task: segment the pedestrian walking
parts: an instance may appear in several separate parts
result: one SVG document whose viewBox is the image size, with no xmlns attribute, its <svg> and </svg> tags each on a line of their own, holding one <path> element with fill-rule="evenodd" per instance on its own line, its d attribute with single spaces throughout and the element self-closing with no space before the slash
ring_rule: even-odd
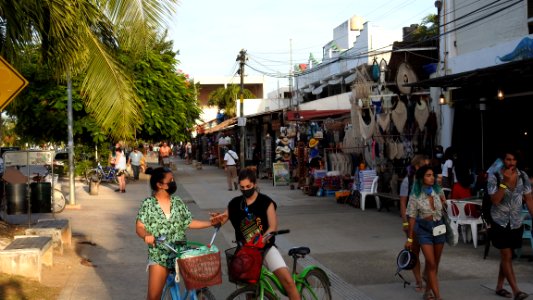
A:
<svg viewBox="0 0 533 300">
<path fill-rule="evenodd" d="M 237 176 L 237 165 L 239 157 L 238 157 L 237 153 L 232 150 L 232 146 L 231 145 L 227 145 L 227 150 L 224 156 L 224 169 L 226 173 L 227 178 L 228 190 L 232 191 L 233 187 L 236 191 L 238 188 L 238 184 L 236 180 Z"/>
<path fill-rule="evenodd" d="M 119 192 L 125 193 L 126 191 L 126 182 L 125 173 L 127 166 L 126 156 L 124 152 L 120 143 L 117 143 L 115 147 L 115 167 L 119 186 L 120 187 L 114 191 Z"/>
<path fill-rule="evenodd" d="M 515 300 L 525 299 L 529 296 L 520 290 L 517 284 L 512 264 L 513 253 L 514 249 L 521 248 L 523 231 L 522 218 L 521 212 L 524 204 L 533 216 L 533 200 L 531 192 L 531 184 L 526 173 L 517 168 L 517 153 L 513 151 L 506 151 L 502 157 L 503 163 L 503 167 L 498 171 L 488 176 L 487 189 L 492 204 L 490 208 L 490 223 L 489 236 L 494 247 L 500 250 L 500 262 L 496 290 L 496 294 L 509 298 L 514 297 Z M 502 287 L 506 279 L 509 284 L 513 292 L 512 293 Z"/>
<path fill-rule="evenodd" d="M 428 300 L 432 299 L 437 300 L 441 299 L 437 273 L 446 238 L 444 222 L 442 218 L 446 199 L 442 190 L 436 182 L 434 173 L 430 166 L 422 166 L 416 171 L 415 180 L 409 199 L 407 207 L 407 214 L 409 217 L 409 232 L 405 247 L 411 249 L 415 237 L 415 233 L 425 258 L 425 270 L 427 277 L 427 283 L 424 294 L 423 299 Z"/>
<path fill-rule="evenodd" d="M 407 204 L 410 193 L 415 180 L 415 172 L 421 167 L 429 165 L 430 161 L 428 157 L 420 154 L 416 154 L 411 161 L 411 164 L 408 168 L 407 174 L 402 181 L 400 188 L 400 211 L 402 219 L 402 229 L 408 238 L 409 236 L 409 223 L 408 221 L 409 217 L 406 212 Z M 420 260 L 418 260 L 412 270 L 416 282 L 415 289 L 418 293 L 424 291 L 423 276 L 422 278 L 421 271 Z M 420 253 L 420 245 L 415 234 L 411 246 L 411 251 L 418 257 Z M 423 274 L 427 274 L 425 270 Z"/>
<path fill-rule="evenodd" d="M 175 264 L 176 254 L 160 243 L 156 244 L 156 238 L 165 235 L 168 243 L 172 244 L 177 242 L 186 240 L 185 232 L 188 228 L 193 229 L 202 229 L 212 226 L 212 222 L 193 219 L 191 213 L 183 201 L 178 197 L 172 195 L 177 191 L 177 186 L 172 173 L 168 168 L 161 167 L 154 169 L 146 169 L 151 176 L 150 181 L 150 186 L 153 192 L 153 196 L 146 198 L 142 203 L 137 215 L 136 226 L 136 233 L 148 246 L 148 286 L 147 299 L 156 300 L 161 299 L 161 295 L 167 278 L 171 269 L 175 269 Z"/>
<path fill-rule="evenodd" d="M 140 152 L 137 146 L 135 146 L 133 152 L 129 154 L 128 163 L 131 166 L 133 173 L 134 180 L 139 180 L 139 175 L 142 163 L 142 160 L 144 157 L 141 151 Z"/>
<path fill-rule="evenodd" d="M 170 167 L 170 156 L 172 152 L 171 148 L 168 146 L 167 142 L 163 142 L 162 145 L 159 150 L 160 164 L 165 167 Z"/>
</svg>

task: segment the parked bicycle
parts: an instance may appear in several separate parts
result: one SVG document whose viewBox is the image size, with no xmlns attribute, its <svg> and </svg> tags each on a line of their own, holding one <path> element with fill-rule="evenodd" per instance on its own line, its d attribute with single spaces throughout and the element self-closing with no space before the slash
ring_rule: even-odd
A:
<svg viewBox="0 0 533 300">
<path fill-rule="evenodd" d="M 306 266 L 299 274 L 296 269 L 298 259 L 303 258 L 310 253 L 309 247 L 296 247 L 289 250 L 288 255 L 293 258 L 292 275 L 302 299 L 305 300 L 332 299 L 330 287 L 331 286 L 329 278 L 323 269 L 314 265 Z M 228 261 L 228 273 L 231 281 L 242 286 L 227 297 L 228 300 L 233 299 L 280 299 L 278 292 L 284 296 L 288 296 L 282 285 L 276 276 L 264 266 L 261 267 L 259 279 L 255 282 L 241 282 L 233 280 L 230 267 L 235 256 L 236 251 L 239 247 L 235 247 L 226 250 L 226 258 Z M 280 230 L 270 234 L 275 235 L 288 233 L 290 230 Z"/>
<path fill-rule="evenodd" d="M 61 190 L 61 186 L 57 184 L 52 184 L 53 179 L 51 172 L 51 167 L 47 165 L 46 167 L 46 172 L 42 175 L 39 173 L 33 173 L 37 175 L 32 177 L 32 182 L 50 182 L 52 187 L 53 185 L 51 204 L 51 208 L 53 213 L 61 213 L 65 208 L 66 203 L 66 199 L 64 195 Z"/>
<path fill-rule="evenodd" d="M 163 300 L 180 300 L 184 299 L 197 300 L 212 300 L 216 299 L 207 286 L 209 286 L 222 283 L 221 274 L 220 254 L 217 247 L 213 243 L 219 228 L 216 228 L 210 243 L 207 246 L 200 243 L 188 241 L 181 241 L 173 243 L 175 247 L 164 241 L 166 237 L 162 236 L 157 239 L 155 243 L 161 243 L 166 247 L 177 254 L 175 265 L 175 269 L 171 271 L 166 281 L 161 298 Z M 185 288 L 182 290 L 179 283 L 183 279 Z"/>
<path fill-rule="evenodd" d="M 86 171 L 85 176 L 86 182 L 88 185 L 92 181 L 105 182 L 109 182 L 118 184 L 117 171 L 116 169 L 110 166 L 103 167 L 99 161 L 97 167 Z M 130 178 L 130 173 L 126 170 L 124 170 L 126 179 Z"/>
</svg>

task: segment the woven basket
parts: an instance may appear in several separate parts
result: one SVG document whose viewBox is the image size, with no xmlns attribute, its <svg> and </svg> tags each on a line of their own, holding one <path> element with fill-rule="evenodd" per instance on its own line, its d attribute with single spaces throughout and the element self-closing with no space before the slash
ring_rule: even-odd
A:
<svg viewBox="0 0 533 300">
<path fill-rule="evenodd" d="M 178 262 L 180 273 L 188 290 L 194 290 L 209 286 L 221 284 L 222 282 L 221 261 L 220 252 L 219 252 L 200 255 L 186 258 L 181 258 L 177 260 Z"/>
</svg>

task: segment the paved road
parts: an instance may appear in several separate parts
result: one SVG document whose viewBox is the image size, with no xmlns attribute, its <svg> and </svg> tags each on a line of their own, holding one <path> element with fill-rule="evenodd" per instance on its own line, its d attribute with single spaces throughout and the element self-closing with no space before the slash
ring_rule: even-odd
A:
<svg viewBox="0 0 533 300">
<path fill-rule="evenodd" d="M 327 270 L 332 280 L 335 299 L 421 299 L 422 293 L 416 293 L 412 287 L 404 288 L 396 273 L 395 259 L 404 242 L 398 211 L 394 209 L 389 212 L 377 212 L 375 208 L 370 208 L 363 212 L 350 206 L 337 204 L 332 197 L 310 197 L 297 190 L 291 190 L 287 187 L 273 187 L 270 181 L 260 180 L 261 191 L 271 196 L 278 204 L 280 228 L 291 228 L 291 234 L 278 237 L 277 243 L 284 253 L 292 246 L 305 245 L 311 248 L 311 254 L 302 264 L 319 264 Z M 88 194 L 87 186 L 79 183 L 76 189 L 77 202 L 82 208 L 68 210 L 56 217 L 70 219 L 76 240 L 75 249 L 78 254 L 91 260 L 98 267 L 94 268 L 81 265 L 75 267 L 59 299 L 144 299 L 147 275 L 145 271 L 146 247 L 135 235 L 135 216 L 141 200 L 149 194 L 147 179 L 142 177 L 140 181 L 128 184 L 126 193 L 114 193 L 115 186 L 101 185 L 98 197 Z M 472 245 L 461 242 L 455 247 L 445 247 L 440 270 L 442 295 L 444 299 L 500 299 L 491 289 L 495 284 L 498 262 L 497 252 L 492 248 L 487 260 L 482 259 L 482 247 L 474 249 Z M 178 194 L 187 202 L 195 217 L 199 219 L 208 219 L 208 212 L 222 210 L 233 196 L 238 195 L 236 191 L 228 192 L 223 171 L 213 166 L 204 166 L 202 170 L 197 170 L 177 159 Z M 533 262 L 528 262 L 527 257 L 515 261 L 515 270 L 521 287 L 525 292 L 533 293 Z M 230 248 L 233 237 L 232 225 L 228 224 L 222 228 L 215 243 L 222 249 Z M 228 282 L 224 269 L 224 284 L 211 288 L 219 299 L 223 299 L 236 287 Z M 190 230 L 189 239 L 208 242 L 212 230 Z M 531 256 L 531 247 L 525 246 L 524 254 Z M 408 280 L 412 280 L 411 272 L 403 272 Z"/>
</svg>

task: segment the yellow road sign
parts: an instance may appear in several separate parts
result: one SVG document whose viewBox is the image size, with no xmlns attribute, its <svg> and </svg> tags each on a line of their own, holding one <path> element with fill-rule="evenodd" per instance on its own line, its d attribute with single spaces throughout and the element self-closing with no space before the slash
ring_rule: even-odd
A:
<svg viewBox="0 0 533 300">
<path fill-rule="evenodd" d="M 28 81 L 17 72 L 4 58 L 0 57 L 0 111 L 2 111 L 18 94 L 21 91 L 28 85 Z"/>
</svg>

